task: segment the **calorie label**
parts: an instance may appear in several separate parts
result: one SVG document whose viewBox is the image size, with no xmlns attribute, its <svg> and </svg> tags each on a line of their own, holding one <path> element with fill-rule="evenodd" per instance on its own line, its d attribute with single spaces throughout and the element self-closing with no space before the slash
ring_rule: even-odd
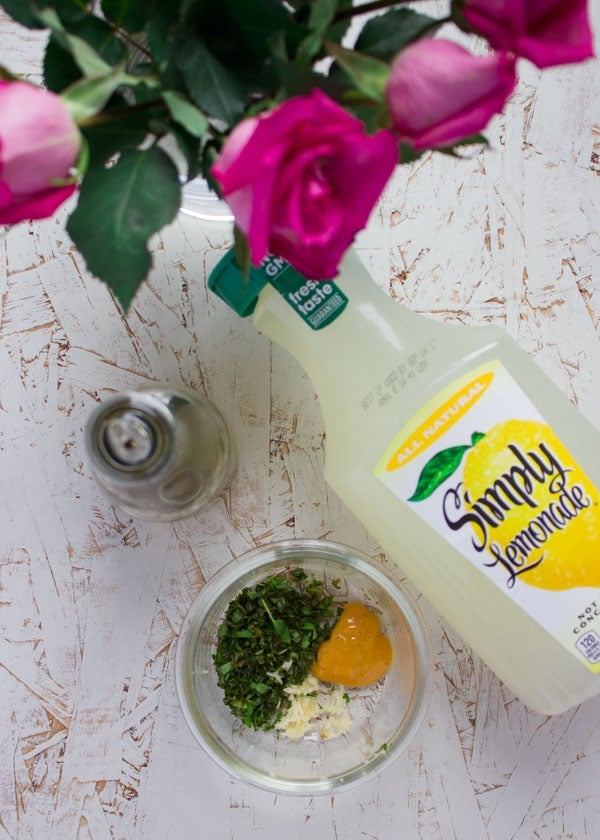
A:
<svg viewBox="0 0 600 840">
<path fill-rule="evenodd" d="M 590 663 L 595 664 L 600 662 L 600 636 L 594 631 L 589 631 L 576 642 L 576 646 L 583 654 Z"/>
</svg>

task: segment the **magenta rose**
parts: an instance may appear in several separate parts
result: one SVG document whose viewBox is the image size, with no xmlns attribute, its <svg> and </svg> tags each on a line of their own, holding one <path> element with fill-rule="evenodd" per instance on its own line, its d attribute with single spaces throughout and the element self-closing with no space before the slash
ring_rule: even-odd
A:
<svg viewBox="0 0 600 840">
<path fill-rule="evenodd" d="M 386 88 L 386 95 L 394 130 L 402 141 L 418 151 L 429 148 L 450 146 L 484 129 L 494 114 L 501 112 L 516 83 L 515 59 L 503 53 L 495 53 L 481 57 L 476 56 L 460 46 L 447 40 L 426 38 L 415 43 L 402 50 L 394 61 Z"/>
<path fill-rule="evenodd" d="M 494 48 L 512 52 L 516 55 L 527 58 L 540 68 L 567 63 L 576 63 L 593 56 L 592 36 L 587 11 L 587 0 L 460 0 L 457 4 L 458 13 L 462 15 L 470 28 L 486 37 Z"/>
<path fill-rule="evenodd" d="M 372 209 L 398 161 L 396 140 L 390 132 L 382 131 L 367 136 L 363 123 L 320 91 L 315 89 L 311 94 L 290 99 L 277 108 L 263 115 L 242 121 L 227 139 L 219 159 L 211 170 L 235 216 L 236 224 L 247 235 L 253 264 L 258 265 L 268 252 L 282 256 L 307 277 L 326 278 L 335 276 L 341 258 L 355 236 L 365 225 Z"/>
<path fill-rule="evenodd" d="M 27 219 L 39 219 L 49 217 L 77 188 L 74 184 L 55 186 L 53 182 L 67 179 L 78 158 L 81 142 L 79 131 L 62 101 L 54 94 L 24 82 L 0 82 L 0 224 L 11 224 Z"/>
</svg>

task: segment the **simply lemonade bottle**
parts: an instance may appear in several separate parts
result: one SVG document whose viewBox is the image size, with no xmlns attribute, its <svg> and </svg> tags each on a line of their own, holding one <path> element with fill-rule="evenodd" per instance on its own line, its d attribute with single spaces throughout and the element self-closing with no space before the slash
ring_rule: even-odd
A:
<svg viewBox="0 0 600 840">
<path fill-rule="evenodd" d="M 230 251 L 213 270 L 208 285 L 241 315 L 252 314 L 257 327 L 299 359 L 317 389 L 327 431 L 326 479 L 334 490 L 432 604 L 522 701 L 541 713 L 556 714 L 600 692 L 600 435 L 517 345 L 498 327 L 449 325 L 416 315 L 390 299 L 373 281 L 357 256 L 351 250 L 336 281 L 307 281 L 282 259 L 268 258 L 244 280 Z"/>
</svg>

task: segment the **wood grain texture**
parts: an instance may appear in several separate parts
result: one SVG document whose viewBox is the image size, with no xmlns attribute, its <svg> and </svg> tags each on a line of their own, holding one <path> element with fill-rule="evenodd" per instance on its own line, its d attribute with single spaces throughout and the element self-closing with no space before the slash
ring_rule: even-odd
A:
<svg viewBox="0 0 600 840">
<path fill-rule="evenodd" d="M 178 709 L 173 678 L 174 646 L 184 614 L 205 581 L 227 561 L 262 543 L 292 537 L 327 537 L 350 543 L 387 563 L 380 550 L 323 481 L 325 431 L 313 388 L 297 363 L 206 291 L 205 277 L 231 242 L 228 225 L 203 225 L 182 215 L 153 241 L 154 268 L 125 319 L 102 284 L 90 277 L 64 230 L 65 209 L 53 219 L 0 232 L 0 698 L 0 840 L 186 840 L 210 835 L 211 840 L 323 840 L 595 840 L 600 834 L 600 703 L 596 700 L 548 720 L 529 711 L 508 692 L 423 599 L 419 599 L 432 633 L 436 665 L 434 694 L 422 731 L 389 772 L 349 793 L 306 800 L 277 797 L 235 781 L 214 766 L 195 744 Z M 388 294 L 416 311 L 453 322 L 501 324 L 600 428 L 600 68 L 596 61 L 543 73 L 523 62 L 519 87 L 504 116 L 493 122 L 490 150 L 463 162 L 429 154 L 413 166 L 399 168 L 357 245 L 364 260 Z M 81 437 L 91 410 L 106 395 L 150 380 L 182 382 L 208 396 L 223 411 L 238 446 L 239 466 L 230 487 L 203 513 L 173 525 L 132 520 L 107 502 L 89 474 Z M 0 11 L 1 62 L 35 82 L 45 36 L 18 28 Z M 600 7 L 592 2 L 595 31 L 600 32 Z"/>
</svg>

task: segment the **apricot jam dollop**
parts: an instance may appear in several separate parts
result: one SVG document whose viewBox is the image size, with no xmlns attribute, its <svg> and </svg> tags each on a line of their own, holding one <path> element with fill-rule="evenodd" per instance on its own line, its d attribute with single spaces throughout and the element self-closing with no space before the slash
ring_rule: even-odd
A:
<svg viewBox="0 0 600 840">
<path fill-rule="evenodd" d="M 363 604 L 350 602 L 344 607 L 329 639 L 321 643 L 317 651 L 317 658 L 311 669 L 314 676 L 321 681 L 336 683 L 349 687 L 364 687 L 376 682 L 389 670 L 393 656 L 391 644 L 382 632 L 378 617 Z"/>
</svg>

